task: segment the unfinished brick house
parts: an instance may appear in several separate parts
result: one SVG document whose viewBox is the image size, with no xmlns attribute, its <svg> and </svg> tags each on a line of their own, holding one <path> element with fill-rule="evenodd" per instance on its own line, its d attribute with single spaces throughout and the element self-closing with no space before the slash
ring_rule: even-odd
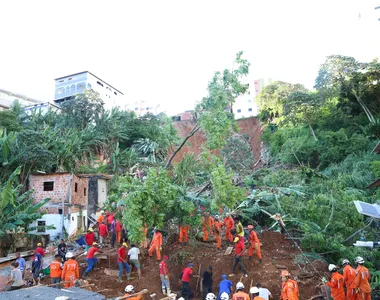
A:
<svg viewBox="0 0 380 300">
<path fill-rule="evenodd" d="M 41 229 L 37 229 L 34 233 L 49 234 L 52 241 L 62 237 L 63 229 L 70 235 L 76 232 L 85 231 L 89 224 L 88 216 L 99 211 L 103 206 L 107 198 L 107 181 L 111 178 L 104 175 L 99 175 L 85 174 L 77 175 L 70 173 L 54 173 L 52 174 L 32 174 L 29 178 L 29 189 L 33 191 L 33 196 L 36 203 L 46 198 L 51 199 L 42 209 L 48 212 L 39 220 L 33 226 L 53 225 L 56 229 L 50 229 L 45 231 Z"/>
</svg>

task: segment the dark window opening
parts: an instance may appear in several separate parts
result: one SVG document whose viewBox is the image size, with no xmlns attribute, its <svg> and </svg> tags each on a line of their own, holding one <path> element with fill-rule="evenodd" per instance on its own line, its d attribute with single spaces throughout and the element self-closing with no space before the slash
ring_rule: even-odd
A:
<svg viewBox="0 0 380 300">
<path fill-rule="evenodd" d="M 118 95 L 116 94 L 118 93 L 114 92 L 115 95 Z"/>
<path fill-rule="evenodd" d="M 54 181 L 47 181 L 49 182 L 44 182 L 43 185 L 43 190 L 46 191 L 53 191 L 54 189 Z"/>
<path fill-rule="evenodd" d="M 239 109 L 238 108 L 237 113 L 241 113 L 241 109 Z"/>
<path fill-rule="evenodd" d="M 138 108 L 138 107 L 136 107 L 135 109 L 137 112 Z"/>
<path fill-rule="evenodd" d="M 67 79 L 70 80 L 72 80 L 72 78 Z"/>
<path fill-rule="evenodd" d="M 98 84 L 103 87 L 103 84 L 101 82 L 97 81 L 97 85 Z"/>
<path fill-rule="evenodd" d="M 78 183 L 75 183 L 75 187 L 74 188 L 75 192 L 78 192 Z"/>
<path fill-rule="evenodd" d="M 252 112 L 252 108 L 248 108 L 248 111 L 251 112 Z"/>
<path fill-rule="evenodd" d="M 62 215 L 63 213 L 63 209 L 59 208 L 61 209 L 58 209 L 58 214 Z"/>
<path fill-rule="evenodd" d="M 86 192 L 87 192 L 86 188 L 84 188 L 84 196 L 86 196 Z"/>
<path fill-rule="evenodd" d="M 46 221 L 37 221 L 37 232 L 44 232 L 46 231 L 45 227 L 46 225 Z"/>
<path fill-rule="evenodd" d="M 147 107 L 146 110 L 149 110 L 149 107 Z"/>
</svg>

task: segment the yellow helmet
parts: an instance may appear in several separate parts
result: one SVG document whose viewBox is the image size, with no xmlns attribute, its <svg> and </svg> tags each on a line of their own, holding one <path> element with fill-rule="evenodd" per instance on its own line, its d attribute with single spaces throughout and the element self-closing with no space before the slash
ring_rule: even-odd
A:
<svg viewBox="0 0 380 300">
<path fill-rule="evenodd" d="M 40 247 L 43 245 L 40 243 L 38 243 L 37 246 Z"/>
<path fill-rule="evenodd" d="M 127 243 L 124 242 L 122 245 L 122 246 L 127 247 L 128 247 Z"/>
<path fill-rule="evenodd" d="M 94 231 L 92 227 L 91 226 L 88 230 L 88 231 L 93 232 Z"/>
</svg>

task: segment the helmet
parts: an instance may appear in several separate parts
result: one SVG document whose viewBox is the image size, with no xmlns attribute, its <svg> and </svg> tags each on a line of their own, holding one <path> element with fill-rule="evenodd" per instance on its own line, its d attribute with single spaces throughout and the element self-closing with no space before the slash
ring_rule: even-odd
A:
<svg viewBox="0 0 380 300">
<path fill-rule="evenodd" d="M 287 270 L 283 270 L 281 273 L 281 277 L 289 277 L 290 275 L 290 274 Z"/>
<path fill-rule="evenodd" d="M 93 242 L 92 246 L 97 246 L 99 245 L 95 242 Z"/>
<path fill-rule="evenodd" d="M 164 260 L 168 260 L 168 256 L 165 255 L 165 257 L 164 255 L 162 259 Z"/>
<path fill-rule="evenodd" d="M 74 256 L 72 252 L 67 252 L 65 256 L 67 258 L 72 258 Z"/>
<path fill-rule="evenodd" d="M 225 292 L 223 292 L 220 296 L 220 300 L 229 300 L 229 295 Z"/>
<path fill-rule="evenodd" d="M 88 231 L 93 232 L 94 231 L 92 227 L 91 226 L 88 230 Z"/>
<path fill-rule="evenodd" d="M 337 270 L 337 266 L 333 264 L 329 264 L 328 269 L 330 272 L 335 271 Z"/>
<path fill-rule="evenodd" d="M 248 225 L 247 228 L 251 230 L 255 227 L 252 225 Z"/>
<path fill-rule="evenodd" d="M 216 298 L 215 294 L 211 293 L 208 293 L 206 296 L 206 300 L 215 300 Z"/>
<path fill-rule="evenodd" d="M 130 285 L 127 285 L 125 288 L 125 292 L 129 293 L 134 291 L 134 286 Z"/>
<path fill-rule="evenodd" d="M 122 246 L 127 247 L 128 247 L 127 243 L 124 242 L 122 245 Z"/>
<path fill-rule="evenodd" d="M 223 274 L 222 277 L 222 279 L 227 279 L 227 275 L 225 274 Z"/>
<path fill-rule="evenodd" d="M 43 245 L 40 243 L 38 243 L 37 246 L 40 247 Z"/>
<path fill-rule="evenodd" d="M 257 287 L 253 287 L 250 289 L 250 293 L 253 294 L 259 293 L 259 289 Z"/>
<path fill-rule="evenodd" d="M 181 297 L 179 298 L 177 299 L 179 300 L 186 300 L 182 297 Z"/>
<path fill-rule="evenodd" d="M 350 261 L 348 259 L 344 259 L 342 262 L 343 267 L 345 265 L 350 264 Z"/>
<path fill-rule="evenodd" d="M 236 289 L 238 290 L 239 289 L 244 289 L 244 284 L 242 282 L 238 282 L 236 285 Z"/>
<path fill-rule="evenodd" d="M 364 263 L 364 259 L 361 257 L 359 256 L 355 258 L 355 262 L 359 264 L 363 264 Z"/>
<path fill-rule="evenodd" d="M 234 242 L 236 243 L 240 240 L 239 237 L 235 237 Z"/>
<path fill-rule="evenodd" d="M 215 217 L 215 219 L 219 219 L 219 215 L 215 215 L 214 219 Z"/>
</svg>

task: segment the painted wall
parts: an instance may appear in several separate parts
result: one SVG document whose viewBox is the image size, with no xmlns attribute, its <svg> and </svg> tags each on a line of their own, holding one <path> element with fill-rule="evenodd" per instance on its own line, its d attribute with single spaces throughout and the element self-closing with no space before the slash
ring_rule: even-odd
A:
<svg viewBox="0 0 380 300">
<path fill-rule="evenodd" d="M 98 179 L 98 204 L 96 204 L 100 207 L 103 207 L 105 202 L 106 202 L 107 198 L 107 193 L 108 195 L 107 188 L 107 181 L 104 179 Z"/>
</svg>

